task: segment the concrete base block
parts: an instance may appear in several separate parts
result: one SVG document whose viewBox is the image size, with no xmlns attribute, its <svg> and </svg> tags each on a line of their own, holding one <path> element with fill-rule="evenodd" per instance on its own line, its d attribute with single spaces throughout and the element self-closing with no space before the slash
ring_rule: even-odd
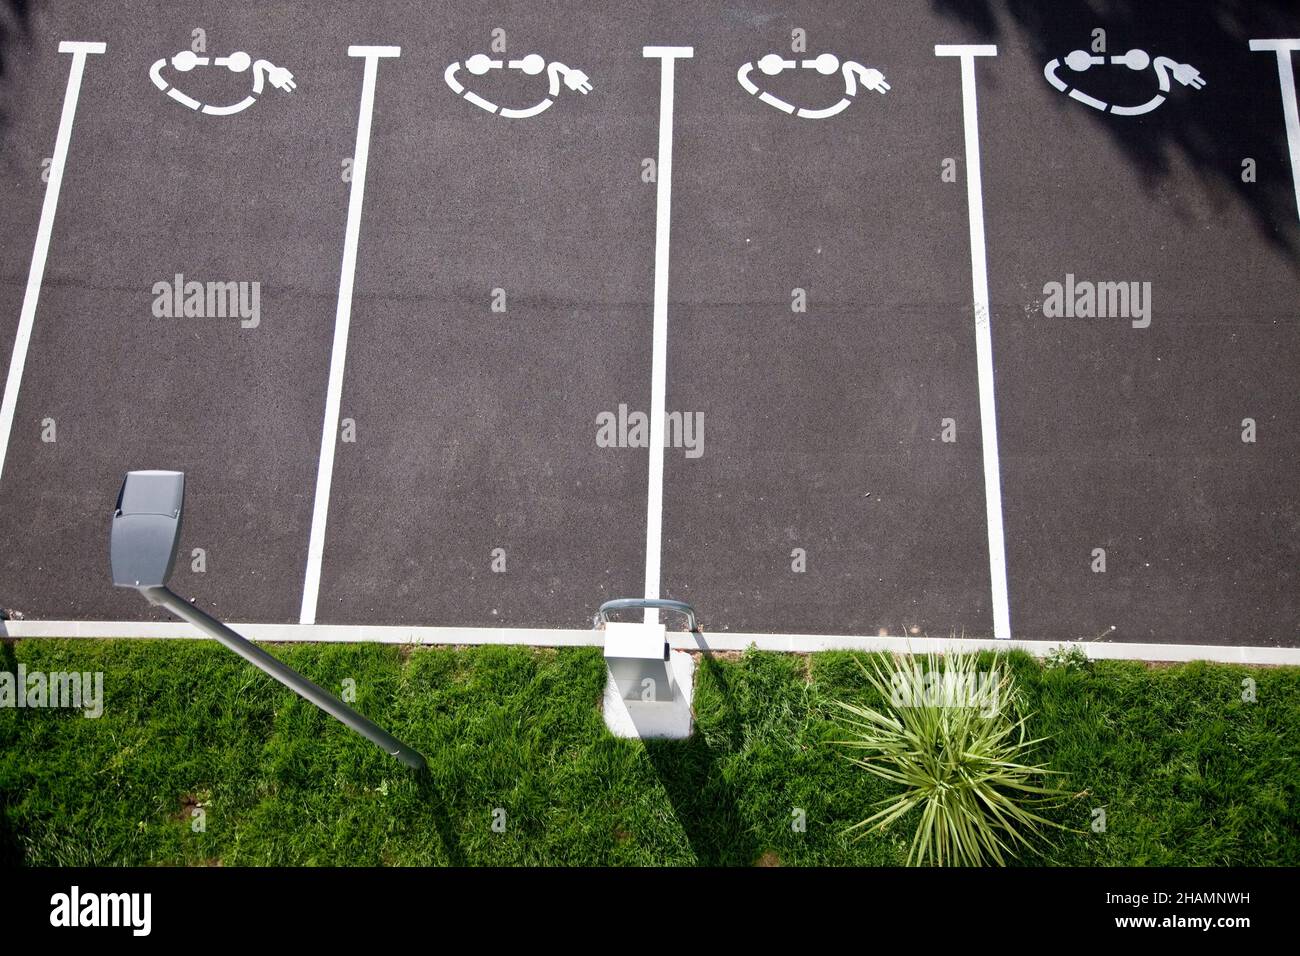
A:
<svg viewBox="0 0 1300 956">
<path fill-rule="evenodd" d="M 646 702 L 638 700 L 624 700 L 612 675 L 607 671 L 607 679 L 602 708 L 606 724 L 615 736 L 623 738 L 656 739 L 683 739 L 689 737 L 693 729 L 692 711 L 694 659 L 684 651 L 671 651 L 670 660 L 676 686 L 676 700 L 669 702 Z"/>
</svg>

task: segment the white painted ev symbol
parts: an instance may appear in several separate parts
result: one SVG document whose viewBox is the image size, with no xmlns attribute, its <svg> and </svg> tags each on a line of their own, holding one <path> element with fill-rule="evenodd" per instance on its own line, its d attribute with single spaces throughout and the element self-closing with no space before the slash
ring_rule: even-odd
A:
<svg viewBox="0 0 1300 956">
<path fill-rule="evenodd" d="M 274 88 L 290 93 L 297 87 L 292 73 L 263 59 L 254 62 L 246 52 L 238 51 L 228 56 L 211 58 L 186 50 L 178 53 L 170 59 L 172 68 L 181 73 L 188 73 L 197 67 L 224 66 L 233 73 L 240 73 L 252 69 L 253 80 L 251 93 L 239 102 L 224 107 L 205 104 L 187 95 L 169 84 L 161 73 L 168 63 L 167 58 L 158 59 L 151 67 L 150 74 L 155 86 L 170 97 L 188 108 L 210 115 L 233 115 L 251 106 L 262 92 L 267 79 Z"/>
<path fill-rule="evenodd" d="M 549 79 L 549 95 L 530 107 L 519 109 L 500 107 L 466 88 L 455 76 L 462 66 L 459 61 L 451 63 L 444 72 L 444 80 L 452 91 L 489 113 L 508 118 L 526 118 L 538 115 L 548 109 L 560 92 L 561 77 L 566 88 L 587 95 L 593 88 L 586 73 L 576 69 L 572 69 L 557 61 L 547 64 L 541 55 L 533 53 L 516 60 L 501 61 L 480 53 L 470 56 L 464 63 L 465 70 L 474 75 L 483 76 L 491 70 L 507 68 L 532 76 L 546 72 Z"/>
<path fill-rule="evenodd" d="M 797 68 L 812 69 L 825 77 L 839 72 L 843 73 L 845 84 L 843 96 L 835 105 L 824 109 L 799 108 L 759 88 L 749 77 L 756 64 L 748 62 L 740 67 L 737 78 L 741 86 L 752 95 L 757 95 L 761 101 L 783 112 L 803 118 L 818 119 L 834 116 L 846 109 L 857 93 L 859 80 L 866 89 L 874 90 L 883 95 L 891 88 L 880 71 L 849 60 L 842 63 L 834 54 L 824 53 L 812 59 L 805 59 L 800 62 L 786 59 L 774 52 L 759 58 L 757 68 L 766 76 L 775 76 L 784 70 Z"/>
<path fill-rule="evenodd" d="M 1149 67 L 1153 68 L 1157 76 L 1159 92 L 1147 101 L 1133 106 L 1125 106 L 1110 104 L 1072 87 L 1057 74 L 1062 62 L 1059 58 L 1051 60 L 1044 68 L 1044 76 L 1053 87 L 1074 99 L 1100 111 L 1123 116 L 1134 116 L 1151 112 L 1162 104 L 1171 88 L 1170 75 L 1181 84 L 1198 90 L 1204 87 L 1206 82 L 1195 68 L 1188 64 L 1180 64 L 1170 58 L 1161 56 L 1154 59 L 1144 50 L 1133 49 L 1124 54 L 1110 56 L 1094 55 L 1082 50 L 1071 51 L 1064 59 L 1064 65 L 1075 73 L 1082 73 L 1095 65 L 1123 65 L 1135 72 L 1145 71 Z"/>
</svg>

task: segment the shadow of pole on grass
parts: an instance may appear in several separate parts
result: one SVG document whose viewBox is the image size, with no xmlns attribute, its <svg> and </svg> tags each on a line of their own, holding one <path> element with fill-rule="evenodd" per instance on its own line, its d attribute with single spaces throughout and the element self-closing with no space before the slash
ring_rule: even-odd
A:
<svg viewBox="0 0 1300 956">
<path fill-rule="evenodd" d="M 4 793 L 0 791 L 0 868 L 16 868 L 24 865 L 23 851 L 9 820 L 8 811 L 8 799 Z"/>
<path fill-rule="evenodd" d="M 454 867 L 465 867 L 467 863 L 457 838 L 448 813 L 448 804 L 442 792 L 433 780 L 431 772 L 426 767 L 416 772 L 416 782 L 417 792 L 424 801 L 427 814 L 432 821 L 443 850 L 443 856 L 447 865 Z"/>
<path fill-rule="evenodd" d="M 709 715 L 707 727 L 696 726 L 692 736 L 685 740 L 648 740 L 644 742 L 645 751 L 665 791 L 700 866 L 750 866 L 756 862 L 761 849 L 739 809 L 734 788 L 727 781 L 709 737 L 738 740 L 742 729 L 731 700 L 730 686 L 723 667 L 707 652 L 700 656 L 695 678 L 697 691 L 703 676 L 718 689 L 723 702 L 720 712 Z"/>
<path fill-rule="evenodd" d="M 0 790 L 0 868 L 22 866 L 24 861 L 22 849 L 9 818 L 9 796 L 4 790 Z M 15 673 L 17 668 L 16 655 L 12 640 L 4 639 L 0 641 L 0 672 Z M 5 637 L 6 633 L 2 619 L 0 622 L 0 639 Z M 0 737 L 0 746 L 10 746 L 12 742 Z"/>
</svg>

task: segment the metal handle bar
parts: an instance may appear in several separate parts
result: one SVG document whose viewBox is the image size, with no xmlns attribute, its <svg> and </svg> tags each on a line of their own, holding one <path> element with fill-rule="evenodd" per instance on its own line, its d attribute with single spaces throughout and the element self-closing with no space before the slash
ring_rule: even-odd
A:
<svg viewBox="0 0 1300 956">
<path fill-rule="evenodd" d="M 680 601 L 664 599 L 625 598 L 606 601 L 600 607 L 592 624 L 598 628 L 608 620 L 608 614 L 613 611 L 629 609 L 661 609 L 679 612 L 687 616 L 690 632 L 694 633 L 700 631 L 696 612 L 689 604 Z"/>
</svg>

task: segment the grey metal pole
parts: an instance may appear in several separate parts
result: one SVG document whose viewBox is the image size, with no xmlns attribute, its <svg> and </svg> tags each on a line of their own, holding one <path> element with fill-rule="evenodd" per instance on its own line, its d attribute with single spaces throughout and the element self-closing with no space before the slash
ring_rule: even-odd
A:
<svg viewBox="0 0 1300 956">
<path fill-rule="evenodd" d="M 152 603 L 160 606 L 197 627 L 255 666 L 372 742 L 403 763 L 417 770 L 426 769 L 426 761 L 422 754 L 399 741 L 376 724 L 358 713 L 329 692 L 316 685 L 282 662 L 203 611 L 187 602 L 165 587 L 146 587 L 139 590 Z"/>
</svg>

